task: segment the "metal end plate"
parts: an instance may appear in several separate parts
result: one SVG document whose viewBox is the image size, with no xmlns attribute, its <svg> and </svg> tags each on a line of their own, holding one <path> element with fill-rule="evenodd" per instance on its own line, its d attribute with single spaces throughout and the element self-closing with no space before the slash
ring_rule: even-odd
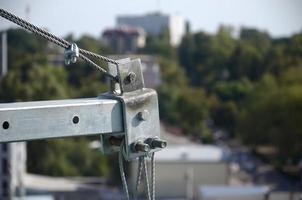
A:
<svg viewBox="0 0 302 200">
<path fill-rule="evenodd" d="M 138 141 L 144 141 L 149 138 L 160 137 L 160 131 L 159 114 L 158 105 L 158 100 L 156 91 L 152 89 L 144 88 L 144 84 L 140 59 L 131 60 L 127 59 L 118 61 L 120 64 L 118 70 L 115 65 L 109 65 L 109 72 L 113 74 L 119 74 L 120 80 L 121 95 L 107 94 L 110 99 L 116 98 L 120 100 L 122 104 L 123 114 L 124 133 L 126 141 L 126 159 L 132 160 L 140 156 L 148 154 L 161 149 L 153 149 L 148 152 L 138 152 L 133 149 L 133 145 Z M 101 138 L 102 148 L 104 152 L 109 153 L 119 151 L 118 147 L 110 146 L 109 141 L 110 135 L 102 135 Z M 133 78 L 128 75 L 132 73 L 136 76 Z"/>
<path fill-rule="evenodd" d="M 115 76 L 118 75 L 119 79 L 119 82 L 121 93 L 131 92 L 140 89 L 144 88 L 144 81 L 141 68 L 141 60 L 139 59 L 130 60 L 129 58 L 125 58 L 127 59 L 118 60 L 119 65 L 118 66 L 114 64 L 109 64 L 109 73 Z"/>
</svg>

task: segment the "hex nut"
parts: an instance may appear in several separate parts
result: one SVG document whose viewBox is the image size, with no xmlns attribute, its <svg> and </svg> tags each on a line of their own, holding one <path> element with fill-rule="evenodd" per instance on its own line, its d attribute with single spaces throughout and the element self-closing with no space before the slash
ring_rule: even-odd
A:
<svg viewBox="0 0 302 200">
<path fill-rule="evenodd" d="M 165 148 L 167 146 L 167 142 L 165 140 L 161 140 L 161 139 L 156 138 L 152 140 L 150 145 L 152 149 L 153 148 Z"/>
<path fill-rule="evenodd" d="M 150 146 L 147 144 L 141 141 L 140 141 L 134 144 L 134 150 L 137 152 L 149 152 L 150 150 Z"/>
</svg>

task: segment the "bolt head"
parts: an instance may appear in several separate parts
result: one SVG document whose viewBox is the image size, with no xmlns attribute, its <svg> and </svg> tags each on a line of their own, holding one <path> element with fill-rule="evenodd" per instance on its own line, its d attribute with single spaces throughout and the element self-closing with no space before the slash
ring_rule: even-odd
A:
<svg viewBox="0 0 302 200">
<path fill-rule="evenodd" d="M 147 121 L 149 119 L 150 115 L 149 111 L 147 110 L 143 110 L 143 111 L 138 113 L 138 116 L 139 120 L 143 121 Z"/>
<path fill-rule="evenodd" d="M 129 72 L 128 77 L 127 75 L 127 80 L 130 84 L 131 83 L 135 82 L 136 78 L 136 74 L 133 72 Z"/>
</svg>

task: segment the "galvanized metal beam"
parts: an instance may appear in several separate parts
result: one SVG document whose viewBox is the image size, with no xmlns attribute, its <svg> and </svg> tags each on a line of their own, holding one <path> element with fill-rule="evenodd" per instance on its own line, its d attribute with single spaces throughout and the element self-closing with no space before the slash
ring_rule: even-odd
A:
<svg viewBox="0 0 302 200">
<path fill-rule="evenodd" d="M 49 101 L 28 102 L 16 103 L 0 104 L 0 142 L 25 141 L 39 139 L 77 136 L 81 136 L 98 134 L 115 133 L 123 132 L 123 119 L 122 106 L 121 102 L 117 100 L 98 97 L 99 98 L 80 99 Z"/>
</svg>

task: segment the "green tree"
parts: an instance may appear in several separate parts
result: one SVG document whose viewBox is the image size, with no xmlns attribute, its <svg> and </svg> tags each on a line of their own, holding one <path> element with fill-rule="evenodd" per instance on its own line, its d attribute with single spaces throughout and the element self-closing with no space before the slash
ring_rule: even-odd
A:
<svg viewBox="0 0 302 200">
<path fill-rule="evenodd" d="M 204 123 L 203 122 L 207 116 L 209 106 L 207 97 L 203 89 L 189 87 L 184 73 L 182 69 L 175 63 L 165 59 L 161 59 L 160 61 L 162 80 L 161 86 L 158 89 L 159 97 L 159 101 L 160 115 L 162 119 L 172 124 L 177 125 L 187 134 L 201 137 L 204 127 L 203 128 Z"/>
<path fill-rule="evenodd" d="M 15 101 L 23 101 L 38 100 L 57 99 L 69 97 L 69 93 L 67 87 L 66 77 L 67 75 L 63 68 L 59 68 L 49 65 L 39 65 L 33 64 L 32 66 L 28 66 L 23 72 L 22 69 L 16 68 L 11 69 L 6 77 L 1 81 L 0 89 L 0 96 L 2 101 L 10 102 Z"/>
<path fill-rule="evenodd" d="M 229 79 L 233 80 L 237 80 L 241 78 L 242 77 L 246 77 L 252 80 L 256 80 L 259 79 L 265 70 L 262 63 L 264 55 L 254 46 L 249 43 L 242 41 L 240 41 L 238 45 L 236 47 L 234 51 L 227 64 L 229 73 Z"/>
<path fill-rule="evenodd" d="M 277 84 L 275 78 L 271 76 L 265 76 L 255 89 L 246 105 L 246 110 L 242 111 L 238 121 L 239 125 L 238 128 L 238 132 L 244 141 L 252 146 L 265 144 L 274 145 L 279 151 L 280 158 L 284 161 L 289 159 L 294 160 L 299 158 L 300 154 L 302 134 L 301 118 L 302 106 L 302 94 L 300 78 L 302 78 L 294 75 L 293 71 L 290 70 L 282 77 L 282 81 Z M 296 76 L 297 78 L 297 82 L 294 81 Z"/>
<path fill-rule="evenodd" d="M 242 79 L 234 81 L 221 81 L 216 83 L 213 90 L 220 100 L 224 102 L 227 101 L 233 101 L 237 104 L 238 104 L 245 99 L 248 94 L 252 91 L 253 86 L 251 82 L 247 79 L 246 78 L 242 78 Z"/>
<path fill-rule="evenodd" d="M 196 86 L 202 86 L 211 87 L 214 83 L 216 81 L 224 80 L 228 78 L 228 74 L 227 62 L 230 56 L 231 56 L 236 44 L 235 40 L 232 37 L 232 28 L 230 27 L 221 26 L 216 34 L 212 36 L 206 33 L 200 32 L 193 34 L 187 34 L 183 39 L 180 45 L 178 50 L 179 56 L 179 60 L 180 64 L 184 67 L 187 74 L 190 78 L 191 83 Z"/>
<path fill-rule="evenodd" d="M 263 54 L 264 54 L 268 51 L 271 46 L 271 39 L 269 34 L 265 32 L 259 31 L 257 29 L 249 28 L 242 28 L 240 32 L 240 40 L 250 44 L 251 45 L 255 47 L 259 51 Z"/>
<path fill-rule="evenodd" d="M 205 130 L 204 124 L 204 120 L 206 119 L 208 115 L 209 107 L 208 100 L 203 90 L 201 89 L 187 88 L 187 89 L 183 91 L 177 100 L 176 104 L 177 112 L 179 113 L 178 124 L 184 131 L 186 134 L 195 136 L 200 137 L 202 137 L 203 131 L 204 130 Z"/>
<path fill-rule="evenodd" d="M 176 106 L 177 102 L 178 99 L 181 94 L 181 92 L 187 88 L 187 80 L 183 71 L 176 63 L 167 59 L 162 58 L 158 59 L 161 71 L 161 84 L 157 90 L 158 91 L 159 99 L 159 106 L 160 114 L 161 118 L 169 122 L 169 123 L 176 124 L 179 118 L 180 118 L 179 113 Z"/>
<path fill-rule="evenodd" d="M 146 44 L 146 46 L 138 52 L 149 54 L 161 56 L 172 59 L 175 58 L 176 53 L 175 49 L 170 43 L 170 35 L 169 30 L 167 27 L 165 30 L 164 28 L 160 34 L 161 35 L 155 36 L 151 35 L 147 35 Z"/>
<path fill-rule="evenodd" d="M 86 138 L 78 138 L 76 139 L 70 138 L 68 139 L 56 139 L 40 141 L 36 141 L 29 143 L 28 151 L 29 159 L 27 164 L 29 172 L 48 175 L 59 176 L 104 176 L 108 175 L 109 168 L 108 167 L 107 160 L 104 156 L 100 155 L 100 152 L 96 150 L 90 150 L 89 143 Z"/>
</svg>

